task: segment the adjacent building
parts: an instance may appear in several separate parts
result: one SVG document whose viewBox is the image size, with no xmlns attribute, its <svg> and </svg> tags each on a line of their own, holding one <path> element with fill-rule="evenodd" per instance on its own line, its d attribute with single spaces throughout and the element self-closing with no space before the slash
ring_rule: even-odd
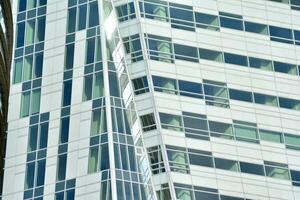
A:
<svg viewBox="0 0 300 200">
<path fill-rule="evenodd" d="M 300 200 L 300 6 L 300 2 L 296 0 L 121 0 L 114 1 L 98 0 L 20 0 L 13 3 L 13 12 L 16 30 L 15 36 L 9 106 L 8 129 L 3 199 L 40 199 L 70 200 L 74 199 L 129 200 L 167 200 L 171 199 L 190 200 Z"/>
<path fill-rule="evenodd" d="M 3 174 L 4 174 L 3 167 L 4 169 L 4 162 L 6 143 L 7 120 L 8 108 L 8 103 L 10 83 L 10 74 L 12 57 L 13 41 L 13 24 L 11 4 L 10 0 L 1 0 L 0 5 L 0 197 L 2 193 Z"/>
</svg>

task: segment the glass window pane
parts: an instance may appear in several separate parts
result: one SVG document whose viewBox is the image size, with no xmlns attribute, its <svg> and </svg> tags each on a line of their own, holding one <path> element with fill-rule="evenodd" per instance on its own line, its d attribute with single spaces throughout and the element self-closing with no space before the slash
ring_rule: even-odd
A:
<svg viewBox="0 0 300 200">
<path fill-rule="evenodd" d="M 253 68 L 261 69 L 269 71 L 273 71 L 272 61 L 258 58 L 249 57 L 249 66 Z"/>
<path fill-rule="evenodd" d="M 71 104 L 72 87 L 72 80 L 67 80 L 69 81 L 64 81 L 63 84 L 63 106 L 67 106 Z"/>
<path fill-rule="evenodd" d="M 199 83 L 194 83 L 192 82 L 179 80 L 178 82 L 179 86 L 180 95 L 185 96 L 198 98 L 202 98 L 203 91 L 202 90 L 202 85 Z"/>
<path fill-rule="evenodd" d="M 176 28 L 191 31 L 195 31 L 194 24 L 194 15 L 192 9 L 192 7 L 178 4 L 170 3 L 170 11 L 171 23 L 172 28 Z"/>
<path fill-rule="evenodd" d="M 33 74 L 33 78 L 37 78 L 42 76 L 43 64 L 43 53 L 37 53 L 39 54 L 35 54 L 35 65 Z"/>
<path fill-rule="evenodd" d="M 98 4 L 97 2 L 93 2 L 89 4 L 89 25 L 88 23 L 89 27 L 88 25 L 89 28 L 95 26 L 99 24 L 99 17 L 98 8 Z"/>
<path fill-rule="evenodd" d="M 146 76 L 138 78 L 132 80 L 133 85 L 134 89 L 134 91 L 136 95 L 141 94 L 148 92 L 149 92 L 149 90 L 148 81 Z"/>
<path fill-rule="evenodd" d="M 25 36 L 24 38 L 25 30 L 25 22 L 20 22 L 22 23 L 18 23 L 17 26 L 17 32 L 16 47 L 20 47 L 24 46 L 24 40 Z"/>
<path fill-rule="evenodd" d="M 23 81 L 26 81 L 31 79 L 32 73 L 33 60 L 33 56 L 32 55 L 30 56 L 26 56 L 24 61 L 23 76 Z"/>
<path fill-rule="evenodd" d="M 239 65 L 244 66 L 248 66 L 248 61 L 246 56 L 236 55 L 238 54 L 227 53 L 225 52 L 224 54 L 225 62 L 231 64 Z"/>
<path fill-rule="evenodd" d="M 57 174 L 57 180 L 64 180 L 66 176 L 66 169 L 67 155 L 65 154 L 61 155 L 58 158 Z"/>
<path fill-rule="evenodd" d="M 249 32 L 262 34 L 267 35 L 268 35 L 268 26 L 263 24 L 256 23 L 250 22 L 246 22 L 245 20 L 245 31 Z"/>
<path fill-rule="evenodd" d="M 257 130 L 255 126 L 249 123 L 240 122 L 240 124 L 234 124 L 235 134 L 237 140 L 247 141 L 252 142 L 258 142 L 258 137 Z"/>
<path fill-rule="evenodd" d="M 22 93 L 21 106 L 21 117 L 24 117 L 29 115 L 30 101 L 30 91 L 26 92 L 24 92 Z"/>
<path fill-rule="evenodd" d="M 119 87 L 119 83 L 116 72 L 114 72 L 110 71 L 109 74 L 109 83 L 110 95 L 115 97 L 119 97 L 120 95 Z"/>
<path fill-rule="evenodd" d="M 256 175 L 260 175 L 264 176 L 265 174 L 264 175 L 264 170 L 262 165 L 255 164 L 243 162 L 240 162 L 240 166 L 241 172 L 246 173 L 248 173 Z"/>
<path fill-rule="evenodd" d="M 153 83 L 154 87 L 154 90 L 157 91 L 172 94 L 177 94 L 177 83 L 175 79 L 160 77 L 156 76 L 152 76 Z"/>
<path fill-rule="evenodd" d="M 21 12 L 25 10 L 26 10 L 26 8 L 27 0 L 20 0 L 18 1 L 19 3 L 18 11 Z"/>
<path fill-rule="evenodd" d="M 34 180 L 35 168 L 35 164 L 33 161 L 32 163 L 28 163 L 26 169 L 26 174 L 25 185 L 25 189 L 33 188 L 34 184 Z"/>
<path fill-rule="evenodd" d="M 230 160 L 226 159 L 218 158 L 214 158 L 215 163 L 215 167 L 221 169 L 233 171 L 239 171 L 239 166 L 237 161 Z"/>
<path fill-rule="evenodd" d="M 296 110 L 300 110 L 300 101 L 298 100 L 291 99 L 279 97 L 279 103 L 280 107 L 290 109 Z"/>
<path fill-rule="evenodd" d="M 275 96 L 266 95 L 262 94 L 254 93 L 254 97 L 255 103 L 259 104 L 270 105 L 268 106 L 273 106 L 277 107 L 278 105 L 277 97 Z"/>
<path fill-rule="evenodd" d="M 300 186 L 300 171 L 292 170 L 291 171 L 291 178 L 293 182 L 292 184 L 295 186 Z"/>
<path fill-rule="evenodd" d="M 283 143 L 283 141 L 282 134 L 280 132 L 276 132 L 272 131 L 259 129 L 260 139 L 263 140 L 273 142 L 279 143 Z"/>
<path fill-rule="evenodd" d="M 59 142 L 61 144 L 68 142 L 69 125 L 69 117 L 64 117 L 66 118 L 62 118 L 61 121 L 60 133 Z"/>
<path fill-rule="evenodd" d="M 219 200 L 219 198 L 218 194 L 210 193 L 205 192 L 195 191 L 195 196 L 196 200 Z"/>
<path fill-rule="evenodd" d="M 98 156 L 99 149 L 98 146 L 96 147 L 91 147 L 90 150 L 88 164 L 88 173 L 92 173 L 97 172 Z"/>
<path fill-rule="evenodd" d="M 45 173 L 46 161 L 44 158 L 43 160 L 39 160 L 37 163 L 37 167 L 36 182 L 36 186 L 39 186 L 44 185 Z"/>
<path fill-rule="evenodd" d="M 94 82 L 93 93 L 93 98 L 98 98 L 102 96 L 103 96 L 104 92 L 103 74 L 102 72 L 98 72 L 100 73 L 96 73 L 95 76 Z"/>
<path fill-rule="evenodd" d="M 288 134 L 286 134 L 284 135 L 286 146 L 287 144 L 287 148 L 293 149 L 300 150 L 300 136 Z"/>
<path fill-rule="evenodd" d="M 207 14 L 195 12 L 195 16 L 196 26 L 199 28 L 203 28 L 213 30 L 219 30 L 219 23 L 218 16 Z"/>
<path fill-rule="evenodd" d="M 168 21 L 168 15 L 169 17 L 168 8 L 166 5 L 167 2 L 161 1 L 155 1 L 152 3 L 144 2 L 144 6 L 145 14 L 146 18 L 155 19 L 155 20 L 164 21 Z"/>
<path fill-rule="evenodd" d="M 211 135 L 217 137 L 232 139 L 233 137 L 233 128 L 231 124 L 228 124 L 220 122 L 209 121 L 209 128 L 211 132 Z"/>
<path fill-rule="evenodd" d="M 278 27 L 273 26 L 269 26 L 270 32 L 270 36 L 282 38 L 288 39 L 292 40 L 293 39 L 292 32 L 290 29 Z"/>
<path fill-rule="evenodd" d="M 151 114 L 147 114 L 140 117 L 142 123 L 142 127 L 144 132 L 149 131 L 155 129 L 156 129 L 156 125 L 154 115 L 153 113 L 149 113 Z"/>
<path fill-rule="evenodd" d="M 298 71 L 297 73 L 297 66 L 293 64 L 291 64 L 279 62 L 274 61 L 274 70 L 277 72 L 285 73 L 293 75 L 297 75 Z"/>
<path fill-rule="evenodd" d="M 83 96 L 83 101 L 91 100 L 92 96 L 92 89 L 93 79 L 93 75 L 89 75 L 84 77 Z"/>
<path fill-rule="evenodd" d="M 48 123 L 44 123 L 40 125 L 40 134 L 39 149 L 42 149 L 47 147 L 48 137 Z"/>
<path fill-rule="evenodd" d="M 45 23 L 46 19 L 45 21 L 46 18 L 44 17 L 40 17 L 39 19 L 38 17 L 37 24 L 37 29 L 36 42 L 39 42 L 44 41 L 45 33 Z"/>
<path fill-rule="evenodd" d="M 86 25 L 86 18 L 87 10 L 87 6 L 88 5 L 84 4 L 80 6 L 79 9 L 79 13 L 78 24 L 78 28 L 76 29 L 80 30 L 85 29 Z"/>
<path fill-rule="evenodd" d="M 182 200 L 191 200 L 195 199 L 193 197 L 193 191 L 189 190 L 176 188 L 175 190 L 176 194 L 176 198 Z"/>
<path fill-rule="evenodd" d="M 253 99 L 252 94 L 253 93 L 244 91 L 233 89 L 229 89 L 229 93 L 230 99 L 238 100 L 240 101 L 253 102 Z"/>
<path fill-rule="evenodd" d="M 33 151 L 35 151 L 37 147 L 37 143 L 38 131 L 38 126 L 31 126 L 29 129 L 29 133 L 28 146 L 27 150 L 28 152 Z"/>
<path fill-rule="evenodd" d="M 288 180 L 290 179 L 289 170 L 287 168 L 272 166 L 265 166 L 266 176 L 275 178 L 279 179 Z"/>
<path fill-rule="evenodd" d="M 75 32 L 76 24 L 76 7 L 72 7 L 74 8 L 70 8 L 68 11 L 68 33 L 70 33 Z"/>
<path fill-rule="evenodd" d="M 26 31 L 26 45 L 29 45 L 33 43 L 34 41 L 35 25 L 35 20 L 29 20 L 28 22 L 27 20 Z"/>
<path fill-rule="evenodd" d="M 67 45 L 66 46 L 65 61 L 65 68 L 64 68 L 65 70 L 70 69 L 74 68 L 73 67 L 74 57 L 74 43 L 71 44 Z"/>
<path fill-rule="evenodd" d="M 189 158 L 190 164 L 195 165 L 203 166 L 208 167 L 214 167 L 213 160 L 213 158 L 212 157 L 208 155 L 204 155 L 196 154 L 190 152 L 189 154 Z"/>
<path fill-rule="evenodd" d="M 181 116 L 179 116 L 163 113 L 159 113 L 160 120 L 162 125 L 162 128 L 168 129 L 176 131 L 182 131 L 182 120 Z"/>
<path fill-rule="evenodd" d="M 37 90 L 33 90 L 32 93 L 31 108 L 31 114 L 38 113 L 40 109 L 40 104 L 41 90 L 39 89 L 35 89 Z"/>
<path fill-rule="evenodd" d="M 204 49 L 199 48 L 201 49 L 199 49 L 200 59 L 212 60 L 213 61 L 219 62 L 223 62 L 223 56 L 222 52 L 210 50 Z"/>
<path fill-rule="evenodd" d="M 198 118 L 197 116 L 188 116 L 189 113 L 184 112 L 183 115 L 183 120 L 184 124 L 185 132 L 195 133 L 205 135 L 209 136 L 208 135 L 208 128 L 206 116 L 198 116 L 202 118 Z"/>
<path fill-rule="evenodd" d="M 15 61 L 14 70 L 13 79 L 14 81 L 12 82 L 16 83 L 20 83 L 22 80 L 22 71 L 23 59 L 21 58 L 17 59 Z"/>
<path fill-rule="evenodd" d="M 27 9 L 31 9 L 36 7 L 37 1 L 38 0 L 27 0 Z"/>
<path fill-rule="evenodd" d="M 237 15 L 230 14 L 228 13 L 220 12 L 220 23 L 221 27 L 229 28 L 239 30 L 244 30 L 242 19 L 242 17 Z"/>
<path fill-rule="evenodd" d="M 174 48 L 175 56 L 176 59 L 184 60 L 193 62 L 197 62 L 199 61 L 198 56 L 198 52 L 196 47 L 187 46 L 178 44 L 174 44 Z"/>
</svg>

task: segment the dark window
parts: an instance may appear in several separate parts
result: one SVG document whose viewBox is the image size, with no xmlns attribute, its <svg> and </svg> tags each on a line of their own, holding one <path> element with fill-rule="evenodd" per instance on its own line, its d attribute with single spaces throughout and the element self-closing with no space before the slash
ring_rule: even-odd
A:
<svg viewBox="0 0 300 200">
<path fill-rule="evenodd" d="M 39 42 L 44 41 L 45 33 L 45 24 L 46 18 L 44 17 L 40 17 L 39 19 L 38 17 L 37 24 L 37 33 L 36 38 L 37 42 Z"/>
<path fill-rule="evenodd" d="M 64 180 L 66 176 L 66 166 L 67 158 L 67 154 L 62 154 L 64 155 L 60 155 L 58 158 L 57 176 L 57 180 Z"/>
<path fill-rule="evenodd" d="M 200 59 L 213 60 L 211 61 L 223 62 L 223 53 L 218 51 L 209 50 L 205 49 L 199 49 L 199 51 Z"/>
<path fill-rule="evenodd" d="M 81 30 L 86 28 L 86 22 L 87 8 L 87 4 L 84 4 L 80 6 L 78 10 L 79 10 L 79 16 L 78 21 L 77 30 Z"/>
<path fill-rule="evenodd" d="M 119 85 L 117 84 L 119 84 L 116 72 L 111 72 L 110 70 L 109 75 L 109 87 L 110 95 L 112 96 L 119 97 L 120 95 L 119 89 Z"/>
<path fill-rule="evenodd" d="M 66 118 L 62 118 L 61 121 L 60 136 L 60 138 L 59 142 L 60 144 L 68 142 L 69 128 L 69 117 L 64 117 Z"/>
<path fill-rule="evenodd" d="M 25 22 L 20 22 L 22 23 L 18 23 L 17 26 L 17 41 L 16 39 L 17 43 L 16 46 L 17 48 L 20 47 L 24 46 L 24 42 L 25 28 Z M 24 0 L 20 0 L 22 1 Z"/>
<path fill-rule="evenodd" d="M 33 161 L 32 163 L 28 163 L 27 165 L 26 172 L 25 187 L 25 189 L 32 188 L 34 185 L 34 180 L 35 168 L 35 164 Z"/>
<path fill-rule="evenodd" d="M 280 62 L 274 61 L 274 70 L 277 72 L 285 73 L 295 75 L 297 75 L 298 71 L 297 73 L 297 66 L 293 64 L 284 63 Z"/>
<path fill-rule="evenodd" d="M 279 98 L 279 104 L 281 108 L 284 108 L 296 110 L 300 110 L 300 101 L 298 100 L 291 99 L 280 97 Z"/>
<path fill-rule="evenodd" d="M 240 101 L 253 102 L 253 99 L 252 94 L 253 93 L 244 91 L 233 89 L 229 89 L 229 93 L 230 99 L 238 100 Z"/>
<path fill-rule="evenodd" d="M 120 22 L 121 22 L 131 19 L 135 18 L 135 15 L 134 4 L 135 3 L 131 2 L 127 4 L 126 4 L 116 7 L 116 9 L 118 16 Z"/>
<path fill-rule="evenodd" d="M 273 26 L 269 26 L 269 28 L 271 39 L 272 41 L 276 41 L 286 43 L 293 44 L 293 39 L 292 30 L 286 28 L 282 28 Z"/>
<path fill-rule="evenodd" d="M 99 17 L 98 8 L 98 4 L 97 2 L 93 2 L 89 4 L 90 9 L 89 10 L 89 21 L 88 25 L 90 26 L 88 26 L 89 28 L 95 26 L 99 24 Z"/>
<path fill-rule="evenodd" d="M 132 80 L 132 81 L 134 88 L 134 93 L 137 95 L 142 94 L 148 92 L 149 92 L 149 90 L 147 78 L 146 76 L 138 78 Z"/>
<path fill-rule="evenodd" d="M 86 64 L 89 64 L 94 62 L 95 46 L 95 38 L 89 38 L 91 39 L 87 39 L 86 55 Z"/>
<path fill-rule="evenodd" d="M 240 166 L 241 172 L 257 175 L 261 175 L 263 176 L 265 175 L 264 170 L 262 165 L 255 164 L 243 162 L 240 162 Z"/>
<path fill-rule="evenodd" d="M 208 137 L 208 127 L 207 120 L 205 115 L 200 115 L 191 113 L 183 112 L 183 117 L 184 127 L 185 133 L 189 133 L 188 137 L 191 137 L 198 138 L 199 135 Z M 192 134 L 194 135 L 191 135 Z"/>
<path fill-rule="evenodd" d="M 245 31 L 249 32 L 262 34 L 267 35 L 268 35 L 268 27 L 267 25 L 250 22 L 246 22 L 245 20 Z"/>
<path fill-rule="evenodd" d="M 155 114 L 152 113 L 148 114 L 141 116 L 140 117 L 142 124 L 142 128 L 144 132 L 145 132 L 156 129 L 156 125 L 154 115 Z"/>
<path fill-rule="evenodd" d="M 194 24 L 194 18 L 192 8 L 193 7 L 181 5 L 172 3 L 170 3 L 170 8 L 171 26 L 172 28 L 176 28 L 184 30 L 193 31 L 195 31 Z"/>
<path fill-rule="evenodd" d="M 179 88 L 180 95 L 185 96 L 199 98 L 203 98 L 202 93 L 203 95 L 202 86 L 200 83 L 193 83 L 193 82 L 178 80 Z"/>
<path fill-rule="evenodd" d="M 174 48 L 175 56 L 176 59 L 184 60 L 194 62 L 199 62 L 198 53 L 197 48 L 195 47 L 187 46 L 178 44 L 174 44 Z"/>
<path fill-rule="evenodd" d="M 214 158 L 215 166 L 216 168 L 232 171 L 239 171 L 239 166 L 237 161 L 225 159 L 219 158 Z"/>
<path fill-rule="evenodd" d="M 153 83 L 154 87 L 154 90 L 157 91 L 172 94 L 178 94 L 178 92 L 177 81 L 175 79 L 167 78 L 156 76 L 152 76 Z"/>
<path fill-rule="evenodd" d="M 269 71 L 273 71 L 272 61 L 258 58 L 249 57 L 249 66 L 253 68 L 261 69 Z"/>
<path fill-rule="evenodd" d="M 48 137 L 48 123 L 43 123 L 42 125 L 41 123 L 40 130 L 40 138 L 39 149 L 42 149 L 47 147 Z"/>
<path fill-rule="evenodd" d="M 39 53 L 35 55 L 35 66 L 33 74 L 33 78 L 37 78 L 42 76 L 43 66 L 43 52 L 41 53 Z"/>
<path fill-rule="evenodd" d="M 245 56 L 229 53 L 224 53 L 225 62 L 231 64 L 239 65 L 244 66 L 248 66 L 248 64 L 247 57 Z"/>
<path fill-rule="evenodd" d="M 219 23 L 218 16 L 208 14 L 200 13 L 195 12 L 195 16 L 196 26 L 199 28 L 201 28 L 213 30 L 219 30 Z"/>
<path fill-rule="evenodd" d="M 275 96 L 268 95 L 256 93 L 254 93 L 254 97 L 255 103 L 260 104 L 262 104 L 276 107 L 278 106 L 277 97 Z"/>
<path fill-rule="evenodd" d="M 214 167 L 213 160 L 212 156 L 211 158 L 211 153 L 209 152 L 194 150 L 189 149 L 189 156 L 190 164 L 195 165 L 203 166 L 208 167 Z"/>
<path fill-rule="evenodd" d="M 67 80 L 69 81 L 64 81 L 63 86 L 63 106 L 67 106 L 71 104 L 72 87 L 72 80 Z"/>
<path fill-rule="evenodd" d="M 219 200 L 218 194 L 210 193 L 205 192 L 195 191 L 195 194 L 196 200 Z"/>
<path fill-rule="evenodd" d="M 76 26 L 76 7 L 69 9 L 68 12 L 68 33 L 70 33 L 75 32 Z"/>
<path fill-rule="evenodd" d="M 242 30 L 244 29 L 243 27 L 242 16 L 232 14 L 228 13 L 220 12 L 220 21 L 221 27 L 229 28 L 238 30 Z"/>
<path fill-rule="evenodd" d="M 144 2 L 144 10 L 146 18 L 153 19 L 161 21 L 169 21 L 168 17 L 169 17 L 168 9 L 167 4 L 167 2 L 161 1 L 155 0 L 157 1 L 153 1 L 153 3 Z M 142 9 L 143 9 L 141 5 L 140 7 Z M 143 12 L 143 10 L 140 11 Z"/>
<path fill-rule="evenodd" d="M 39 186 L 44 185 L 45 173 L 46 160 L 44 158 L 43 160 L 39 160 L 37 163 L 37 173 L 36 178 L 37 176 L 36 181 L 36 186 Z"/>
<path fill-rule="evenodd" d="M 294 30 L 294 34 L 295 42 L 296 45 L 300 45 L 300 31 L 298 30 Z M 300 11 L 300 6 L 299 9 Z M 300 4 L 300 1 L 299 2 Z"/>
<path fill-rule="evenodd" d="M 295 186 L 300 186 L 300 171 L 291 170 L 291 172 L 290 170 L 291 174 L 292 184 Z"/>
<path fill-rule="evenodd" d="M 18 1 L 19 3 L 19 10 L 18 8 L 19 12 L 21 12 L 26 10 L 26 8 L 27 0 L 20 0 Z"/>
</svg>

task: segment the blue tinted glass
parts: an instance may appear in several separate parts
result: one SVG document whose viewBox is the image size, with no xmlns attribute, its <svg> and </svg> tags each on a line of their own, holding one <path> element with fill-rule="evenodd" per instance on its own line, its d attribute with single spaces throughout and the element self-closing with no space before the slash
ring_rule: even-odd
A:
<svg viewBox="0 0 300 200">
<path fill-rule="evenodd" d="M 76 29 L 80 30 L 84 29 L 86 26 L 86 18 L 87 10 L 87 6 L 88 5 L 84 4 L 80 6 L 79 9 L 79 15 L 78 28 Z"/>
<path fill-rule="evenodd" d="M 195 97 L 198 98 L 202 98 L 203 91 L 202 90 L 202 85 L 200 83 L 196 83 L 185 81 L 179 80 L 179 85 L 180 95 L 185 96 Z"/>
<path fill-rule="evenodd" d="M 297 181 L 298 183 L 299 181 L 298 186 L 300 186 L 300 171 L 291 170 L 290 173 L 291 171 L 291 177 L 292 181 Z"/>
<path fill-rule="evenodd" d="M 68 190 L 66 193 L 66 200 L 74 200 L 75 198 L 75 190 L 74 189 L 72 190 Z"/>
<path fill-rule="evenodd" d="M 214 165 L 213 166 L 213 161 L 212 157 L 207 156 L 203 155 L 199 155 L 193 154 L 190 153 L 189 156 L 190 164 L 202 166 L 209 167 L 213 167 Z"/>
<path fill-rule="evenodd" d="M 267 105 L 276 106 L 274 107 L 278 106 L 277 99 L 277 97 L 275 96 L 268 95 L 256 93 L 254 93 L 254 97 L 255 103 L 259 104 L 263 104 Z"/>
<path fill-rule="evenodd" d="M 44 159 L 39 161 L 38 160 L 37 169 L 37 177 L 36 186 L 39 186 L 44 185 L 45 173 L 46 160 Z"/>
<path fill-rule="evenodd" d="M 90 6 L 89 13 L 89 27 L 91 27 L 95 26 L 99 24 L 99 19 L 98 6 L 97 2 L 93 2 L 88 5 Z"/>
<path fill-rule="evenodd" d="M 253 93 L 244 91 L 233 89 L 229 89 L 229 93 L 230 99 L 238 100 L 243 101 L 249 102 L 253 102 L 253 99 L 252 94 Z"/>
<path fill-rule="evenodd" d="M 270 32 L 270 34 L 271 36 L 283 38 L 290 39 L 292 40 L 293 39 L 292 32 L 290 29 L 277 27 L 273 26 L 269 26 Z"/>
<path fill-rule="evenodd" d="M 34 72 L 35 78 L 41 77 L 42 76 L 43 66 L 43 53 L 38 53 L 40 54 L 36 54 L 35 57 L 35 67 L 34 71 L 35 70 Z"/>
<path fill-rule="evenodd" d="M 18 8 L 19 12 L 25 11 L 23 10 L 27 10 L 26 9 L 27 0 L 19 0 L 19 10 Z"/>
<path fill-rule="evenodd" d="M 198 51 L 196 47 L 185 46 L 185 45 L 174 44 L 174 46 L 175 58 L 178 59 L 194 62 L 198 62 Z"/>
<path fill-rule="evenodd" d="M 59 192 L 61 193 L 56 193 L 55 196 L 55 200 L 64 200 L 64 192 Z"/>
<path fill-rule="evenodd" d="M 70 81 L 64 81 L 63 88 L 63 106 L 67 106 L 71 104 L 72 87 L 72 80 L 68 80 Z"/>
<path fill-rule="evenodd" d="M 71 69 L 73 68 L 74 56 L 74 43 L 72 44 L 70 44 L 66 46 L 66 50 L 65 63 L 65 69 Z"/>
<path fill-rule="evenodd" d="M 217 28 L 214 30 L 218 29 L 219 24 L 218 20 L 218 16 L 208 14 L 200 13 L 195 12 L 195 20 L 197 23 L 197 27 L 204 28 L 208 28 L 210 26 L 214 26 Z"/>
<path fill-rule="evenodd" d="M 117 76 L 115 72 L 111 72 L 110 70 L 109 75 L 109 83 L 110 95 L 113 96 L 119 97 L 120 96 L 119 91 L 118 81 Z"/>
<path fill-rule="evenodd" d="M 58 143 L 64 143 L 68 142 L 69 126 L 69 117 L 64 117 L 66 118 L 62 118 L 61 123 L 60 138 L 60 142 Z"/>
<path fill-rule="evenodd" d="M 243 162 L 240 162 L 240 166 L 241 172 L 253 174 L 258 175 L 263 175 L 264 177 L 264 170 L 262 165 L 255 164 Z"/>
<path fill-rule="evenodd" d="M 224 58 L 226 63 L 234 64 L 237 65 L 248 66 L 248 64 L 247 57 L 245 56 L 243 56 L 235 54 L 228 53 L 224 53 Z"/>
<path fill-rule="evenodd" d="M 292 74 L 297 75 L 298 71 L 297 73 L 297 69 L 296 65 L 286 63 L 278 62 L 274 61 L 274 70 L 277 72 Z"/>
<path fill-rule="evenodd" d="M 43 123 L 42 125 L 41 123 L 40 130 L 40 138 L 39 149 L 42 149 L 47 147 L 48 135 L 48 123 Z"/>
<path fill-rule="evenodd" d="M 27 164 L 26 175 L 25 187 L 26 189 L 31 188 L 33 187 L 34 181 L 35 167 L 35 163 L 33 162 L 34 163 L 29 163 Z"/>
<path fill-rule="evenodd" d="M 300 45 L 300 31 L 296 30 L 294 30 L 294 37 L 296 41 L 295 40 L 296 45 Z M 300 1 L 299 0 L 299 2 L 300 2 Z"/>
<path fill-rule="evenodd" d="M 170 83 L 171 81 L 172 86 L 174 86 L 176 87 L 172 89 L 177 89 L 176 82 L 176 80 L 175 79 L 167 78 L 156 76 L 152 76 L 153 84 L 154 86 L 159 87 L 166 87 L 166 83 Z"/>
<path fill-rule="evenodd" d="M 240 16 L 227 13 L 220 12 L 220 23 L 221 27 L 224 27 L 238 30 L 242 30 L 244 29 L 243 26 L 242 17 Z"/>
<path fill-rule="evenodd" d="M 267 35 L 268 34 L 268 30 L 267 25 L 260 24 L 251 22 L 245 22 L 245 31 L 255 33 L 263 34 Z"/>
<path fill-rule="evenodd" d="M 76 25 L 76 7 L 69 9 L 68 12 L 68 33 L 71 33 L 75 31 Z"/>
<path fill-rule="evenodd" d="M 194 19 L 193 15 L 192 8 L 191 8 L 187 6 L 183 6 L 176 4 L 174 4 L 170 3 L 170 6 L 176 6 L 176 8 L 172 7 L 170 7 L 170 14 L 172 26 L 174 28 L 178 28 L 180 29 L 194 31 Z M 183 7 L 184 8 L 181 8 L 179 7 Z M 189 10 L 190 9 L 192 10 Z"/>
<path fill-rule="evenodd" d="M 37 34 L 36 38 L 37 36 L 37 41 L 39 41 L 39 42 L 44 40 L 45 34 L 45 23 L 46 19 L 45 21 L 46 18 L 44 17 L 40 17 L 38 20 L 38 27 Z"/>
<path fill-rule="evenodd" d="M 289 109 L 300 110 L 300 101 L 298 100 L 291 99 L 279 97 L 279 103 L 280 107 Z"/>
<path fill-rule="evenodd" d="M 249 57 L 249 66 L 255 68 L 263 69 L 271 71 L 272 69 L 272 61 L 258 58 Z"/>
<path fill-rule="evenodd" d="M 94 62 L 95 42 L 95 38 L 91 38 L 87 40 L 86 59 L 86 64 L 89 64 Z"/>
<path fill-rule="evenodd" d="M 218 194 L 209 193 L 197 191 L 195 191 L 195 196 L 197 200 L 199 199 L 200 200 L 219 200 L 219 198 Z"/>
<path fill-rule="evenodd" d="M 57 176 L 57 180 L 64 180 L 66 175 L 66 167 L 67 155 L 65 154 L 61 155 L 58 158 Z"/>
<path fill-rule="evenodd" d="M 20 22 L 22 23 L 18 23 L 17 26 L 17 42 L 16 46 L 19 47 L 24 46 L 24 42 L 25 26 L 25 22 Z"/>
</svg>

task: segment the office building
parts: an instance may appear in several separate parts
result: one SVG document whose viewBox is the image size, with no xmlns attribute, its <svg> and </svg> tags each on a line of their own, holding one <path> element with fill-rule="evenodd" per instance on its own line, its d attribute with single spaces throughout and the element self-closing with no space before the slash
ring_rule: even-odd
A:
<svg viewBox="0 0 300 200">
<path fill-rule="evenodd" d="M 8 125 L 8 140 L 6 157 L 3 199 L 51 199 L 61 200 L 82 199 L 129 200 L 133 199 L 228 200 L 300 200 L 300 45 L 300 2 L 296 0 L 141 0 L 111 1 L 101 0 L 20 0 L 13 3 L 13 11 L 16 29 Z"/>
</svg>

